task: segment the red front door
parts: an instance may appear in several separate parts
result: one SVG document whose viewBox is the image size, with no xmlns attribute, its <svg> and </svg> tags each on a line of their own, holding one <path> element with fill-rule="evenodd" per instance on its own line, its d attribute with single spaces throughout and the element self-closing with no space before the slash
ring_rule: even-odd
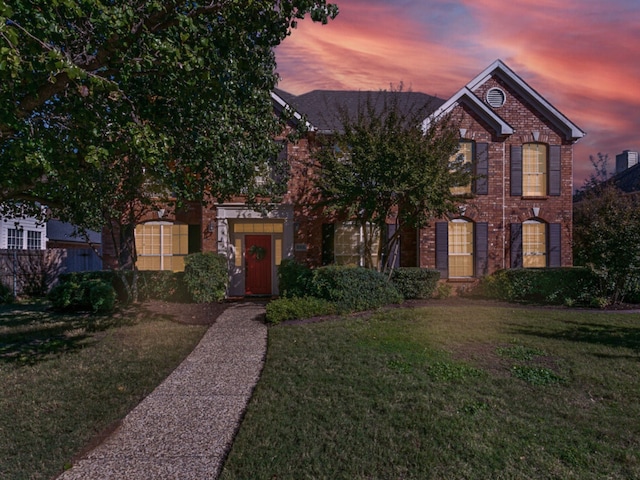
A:
<svg viewBox="0 0 640 480">
<path fill-rule="evenodd" d="M 245 293 L 248 295 L 268 295 L 272 293 L 271 286 L 271 265 L 272 261 L 271 256 L 271 235 L 245 235 Z"/>
</svg>

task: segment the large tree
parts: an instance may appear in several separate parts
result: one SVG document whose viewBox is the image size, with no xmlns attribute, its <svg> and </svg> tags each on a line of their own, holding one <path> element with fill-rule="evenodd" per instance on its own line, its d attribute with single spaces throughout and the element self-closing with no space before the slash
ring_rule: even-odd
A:
<svg viewBox="0 0 640 480">
<path fill-rule="evenodd" d="M 277 82 L 273 49 L 289 35 L 297 20 L 306 16 L 324 23 L 337 15 L 337 7 L 323 0 L 221 0 L 206 1 L 126 0 L 0 0 L 0 205 L 21 204 L 21 208 L 35 201 L 48 205 L 55 215 L 87 228 L 114 223 L 125 233 L 121 266 L 131 265 L 132 228 L 142 210 L 158 208 L 153 202 L 166 200 L 167 194 L 182 201 L 220 201 L 242 191 L 251 199 L 265 193 L 264 188 L 278 186 L 251 181 L 257 176 L 263 176 L 268 159 L 278 158 L 274 137 L 283 127 L 274 116 L 269 94 Z"/>
<path fill-rule="evenodd" d="M 410 103 L 415 97 L 404 93 L 401 87 L 364 96 L 355 109 L 337 106 L 340 127 L 333 135 L 326 137 L 324 146 L 318 150 L 317 159 L 319 168 L 318 185 L 327 208 L 345 218 L 354 221 L 364 232 L 364 254 L 365 266 L 371 267 L 372 254 L 377 255 L 379 268 L 385 269 L 384 259 L 392 258 L 402 227 L 423 228 L 431 220 L 454 210 L 461 197 L 452 194 L 454 188 L 471 183 L 471 173 L 467 165 L 454 156 L 459 146 L 459 131 L 448 117 L 442 117 L 425 127 L 422 123 L 436 108 L 431 102 Z M 385 238 L 385 223 L 394 218 L 397 228 L 389 239 Z M 379 245 L 377 252 L 372 252 L 372 245 Z"/>
<path fill-rule="evenodd" d="M 573 248 L 575 264 L 589 267 L 600 280 L 600 291 L 593 294 L 607 298 L 613 303 L 621 302 L 633 295 L 637 295 L 640 289 L 640 192 L 624 192 L 616 184 L 616 177 L 610 178 L 607 167 L 607 156 L 598 154 L 598 159 L 591 158 L 594 171 L 574 198 L 574 217 Z"/>
</svg>

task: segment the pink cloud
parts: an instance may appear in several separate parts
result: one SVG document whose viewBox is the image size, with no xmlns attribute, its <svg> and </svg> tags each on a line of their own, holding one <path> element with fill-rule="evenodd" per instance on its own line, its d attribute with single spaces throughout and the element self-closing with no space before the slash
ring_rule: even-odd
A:
<svg viewBox="0 0 640 480">
<path fill-rule="evenodd" d="M 341 10 L 337 19 L 324 27 L 304 20 L 276 51 L 282 88 L 299 94 L 314 89 L 384 89 L 401 81 L 410 88 L 447 98 L 497 58 L 501 58 L 532 86 L 588 134 L 575 147 L 576 184 L 580 184 L 590 168 L 588 157 L 602 151 L 613 157 L 624 149 L 640 150 L 640 89 L 637 85 L 640 73 L 640 28 L 635 20 L 640 17 L 640 7 L 636 0 L 619 0 L 612 2 L 597 0 L 522 0 L 505 4 L 504 0 L 460 0 L 456 2 L 412 0 L 400 2 L 377 0 L 337 0 Z"/>
</svg>

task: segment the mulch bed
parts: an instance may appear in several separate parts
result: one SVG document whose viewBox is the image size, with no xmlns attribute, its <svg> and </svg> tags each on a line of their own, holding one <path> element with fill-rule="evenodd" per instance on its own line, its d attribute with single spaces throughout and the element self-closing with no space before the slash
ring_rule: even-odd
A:
<svg viewBox="0 0 640 480">
<path fill-rule="evenodd" d="M 145 302 L 141 305 L 139 315 L 146 315 L 151 314 L 165 317 L 180 323 L 194 325 L 212 325 L 216 320 L 231 304 L 226 302 L 220 303 L 204 303 L 200 304 L 192 303 L 173 303 L 154 300 Z"/>
</svg>

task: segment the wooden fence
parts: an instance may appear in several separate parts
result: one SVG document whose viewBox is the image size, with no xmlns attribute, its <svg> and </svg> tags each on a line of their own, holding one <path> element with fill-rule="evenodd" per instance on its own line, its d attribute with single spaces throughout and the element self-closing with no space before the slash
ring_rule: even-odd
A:
<svg viewBox="0 0 640 480">
<path fill-rule="evenodd" d="M 0 282 L 10 288 L 15 295 L 26 294 L 32 294 L 37 295 L 46 293 L 56 282 L 60 274 L 69 272 L 102 270 L 102 261 L 93 249 L 87 248 L 85 249 L 58 249 L 36 250 L 0 250 Z"/>
</svg>

